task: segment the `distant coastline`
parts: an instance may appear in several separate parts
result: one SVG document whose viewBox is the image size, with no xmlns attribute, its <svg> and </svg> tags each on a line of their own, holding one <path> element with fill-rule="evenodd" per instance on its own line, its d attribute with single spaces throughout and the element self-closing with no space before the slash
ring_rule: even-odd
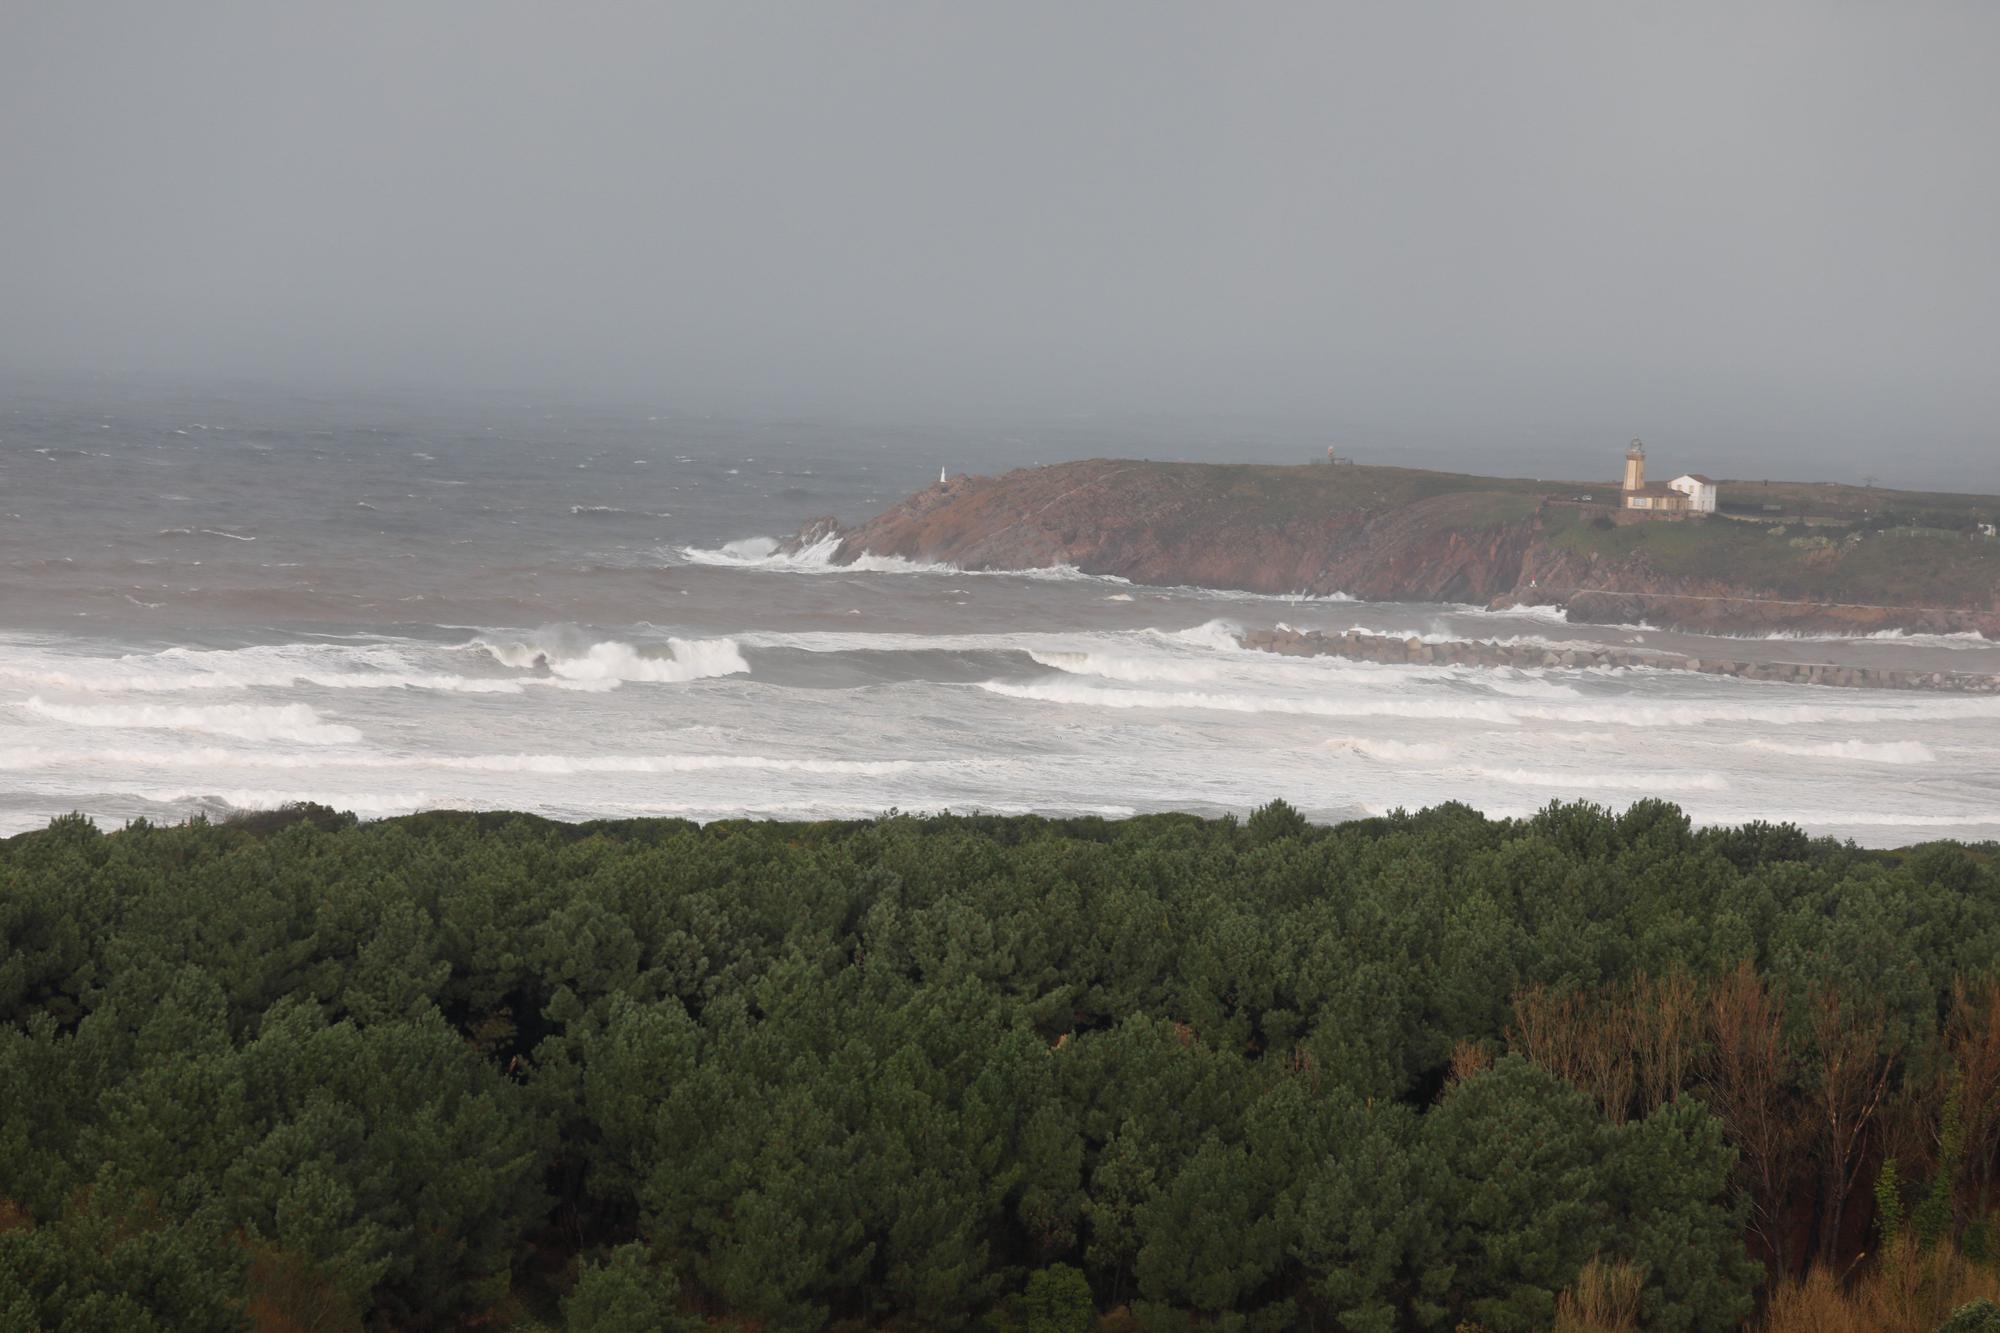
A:
<svg viewBox="0 0 2000 1333">
<path fill-rule="evenodd" d="M 856 527 L 818 519 L 786 542 L 789 551 L 836 541 L 835 564 L 870 555 L 989 570 L 1069 568 L 1155 586 L 1192 586 L 1269 594 L 1346 595 L 1365 600 L 1555 606 L 1579 623 L 1635 623 L 1707 633 L 1976 633 L 2000 639 L 2000 497 L 1900 491 L 1811 483 L 1724 481 L 1722 511 L 1705 515 L 1632 512 L 1617 505 L 1617 484 L 1550 482 L 1358 465 L 1276 466 L 1093 460 L 939 482 Z"/>
</svg>

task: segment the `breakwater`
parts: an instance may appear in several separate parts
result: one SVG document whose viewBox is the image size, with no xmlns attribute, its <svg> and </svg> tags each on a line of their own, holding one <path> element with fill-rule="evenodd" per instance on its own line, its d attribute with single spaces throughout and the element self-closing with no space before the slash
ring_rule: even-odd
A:
<svg viewBox="0 0 2000 1333">
<path fill-rule="evenodd" d="M 2000 675 L 1835 665 L 1823 663 L 1754 662 L 1607 646 L 1552 647 L 1481 640 L 1431 641 L 1350 631 L 1332 634 L 1280 627 L 1267 630 L 1248 630 L 1238 638 L 1244 648 L 1298 656 L 1333 656 L 1377 663 L 1532 669 L 1599 669 L 1642 668 L 1689 671 L 1749 680 L 1855 688 L 1912 689 L 2000 695 Z"/>
</svg>

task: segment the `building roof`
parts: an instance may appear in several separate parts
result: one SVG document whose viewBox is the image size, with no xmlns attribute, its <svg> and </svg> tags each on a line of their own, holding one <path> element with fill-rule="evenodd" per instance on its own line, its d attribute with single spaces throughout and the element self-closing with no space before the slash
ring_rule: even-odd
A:
<svg viewBox="0 0 2000 1333">
<path fill-rule="evenodd" d="M 1655 482 L 1647 484 L 1641 487 L 1628 489 L 1622 493 L 1629 495 L 1645 495 L 1659 497 L 1683 497 L 1683 493 L 1676 490 L 1668 484 Z"/>
<path fill-rule="evenodd" d="M 1703 474 L 1689 473 L 1678 479 L 1689 479 L 1705 485 L 1716 485 L 1713 479 Z"/>
</svg>

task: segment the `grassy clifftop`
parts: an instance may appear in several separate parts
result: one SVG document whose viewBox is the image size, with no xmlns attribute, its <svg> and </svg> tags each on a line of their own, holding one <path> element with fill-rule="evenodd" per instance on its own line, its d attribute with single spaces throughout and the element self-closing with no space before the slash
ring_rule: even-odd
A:
<svg viewBox="0 0 2000 1333">
<path fill-rule="evenodd" d="M 1407 468 L 1352 465 L 1279 466 L 1247 464 L 1147 463 L 1121 465 L 1170 479 L 1218 499 L 1267 511 L 1274 517 L 1315 516 L 1336 512 L 1387 511 L 1439 496 L 1472 492 L 1535 498 L 1546 494 L 1567 494 L 1572 484 L 1500 478 Z"/>
<path fill-rule="evenodd" d="M 1756 631 L 1816 626 L 1817 610 L 1779 603 L 1864 604 L 1887 612 L 1838 612 L 1839 628 L 2000 628 L 2000 542 L 1982 535 L 1979 525 L 2000 519 L 2000 498 L 1791 483 L 1722 481 L 1723 515 L 1689 519 L 1655 518 L 1618 511 L 1616 483 L 1503 478 L 1395 467 L 1225 465 L 1098 459 L 939 483 L 843 535 L 841 559 L 872 552 L 992 570 L 1070 565 L 1147 584 L 1182 584 L 1274 593 L 1344 593 L 1376 600 L 1569 602 L 1572 590 L 1621 600 L 1590 608 L 1589 615 Z M 1905 608 L 1944 609 L 1949 617 L 1890 614 Z"/>
<path fill-rule="evenodd" d="M 1232 505 L 1246 505 L 1280 522 L 1311 513 L 1384 513 L 1409 508 L 1427 524 L 1467 531 L 1515 523 L 1538 513 L 1541 538 L 1552 549 L 1582 557 L 1612 586 L 1642 590 L 1650 576 L 1810 601 L 1983 609 L 2000 605 L 2000 541 L 1983 535 L 1978 525 L 2000 520 L 2000 497 L 1782 481 L 1722 481 L 1725 514 L 1702 520 L 1614 521 L 1615 484 L 1517 479 L 1361 465 L 1294 467 L 1159 465 L 1176 467 Z M 1544 503 L 1589 494 L 1600 508 Z M 1422 504 L 1450 495 L 1455 502 Z"/>
<path fill-rule="evenodd" d="M 2000 540 L 1937 528 L 1808 525 L 1796 522 L 1742 522 L 1723 517 L 1697 521 L 1660 521 L 1611 525 L 1596 521 L 1588 510 L 1551 506 L 1543 514 L 1544 539 L 1551 548 L 1583 557 L 1593 565 L 1627 575 L 1642 566 L 1664 577 L 1732 585 L 1805 600 L 1896 606 L 1987 608 L 2000 596 Z"/>
</svg>

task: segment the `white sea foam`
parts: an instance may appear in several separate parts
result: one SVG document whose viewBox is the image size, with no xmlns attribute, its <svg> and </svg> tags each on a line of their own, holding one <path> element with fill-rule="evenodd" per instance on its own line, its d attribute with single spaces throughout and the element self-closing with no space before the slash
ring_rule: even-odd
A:
<svg viewBox="0 0 2000 1333">
<path fill-rule="evenodd" d="M 1487 673 L 1480 683 L 1495 693 L 1515 697 L 1548 699 L 1581 698 L 1581 692 L 1574 686 L 1513 670 Z"/>
<path fill-rule="evenodd" d="M 628 644 L 609 640 L 594 644 L 580 657 L 550 659 L 547 664 L 551 672 L 564 679 L 581 681 L 650 682 L 676 683 L 748 672 L 749 667 L 737 645 L 729 639 L 706 640 L 668 640 L 669 657 L 646 654 Z"/>
<path fill-rule="evenodd" d="M 226 736 L 253 741 L 278 741 L 317 745 L 353 743 L 361 740 L 361 732 L 354 727 L 322 721 L 316 710 L 304 704 L 272 705 L 223 704 L 217 705 L 73 704 L 46 701 L 35 695 L 20 706 L 24 711 L 47 720 L 88 727 L 162 730 Z"/>
<path fill-rule="evenodd" d="M 831 534 L 794 552 L 782 552 L 776 539 L 759 537 L 727 542 L 718 548 L 672 547 L 673 556 L 684 564 L 803 574 L 835 574 L 868 573 L 1006 577 L 1052 582 L 1091 582 L 1132 587 L 1132 581 L 1119 575 L 1087 573 L 1071 564 L 998 569 L 970 569 L 946 562 L 864 552 L 844 563 L 833 560 L 845 538 Z M 1306 603 L 1346 603 L 1358 600 L 1347 593 L 1268 593 L 1174 585 L 1147 585 L 1155 592 L 1223 601 Z M 1131 600 L 1130 596 L 1114 596 L 1106 600 Z"/>
<path fill-rule="evenodd" d="M 1878 742 L 1850 740 L 1815 743 L 1792 743 L 1753 739 L 1739 743 L 1739 748 L 1806 758 L 1827 758 L 1899 765 L 1931 764 L 1937 762 L 1937 754 L 1927 745 L 1918 741 L 1898 741 Z"/>
<path fill-rule="evenodd" d="M 1799 631 L 1773 631 L 1758 635 L 1732 635 L 1722 632 L 1714 637 L 1790 642 L 1839 643 L 1889 642 L 1911 646 L 1957 649 L 1974 649 L 2000 647 L 2000 640 L 1994 640 L 1976 631 L 1929 633 L 1892 628 L 1856 635 L 1848 635 Z"/>
<path fill-rule="evenodd" d="M 1133 684 L 1228 684 L 1323 689 L 1333 685 L 1381 680 L 1386 668 L 1332 656 L 1291 657 L 1244 650 L 1237 641 L 1238 627 L 1223 621 L 1212 621 L 1180 631 L 1145 630 L 1087 636 L 1061 647 L 1048 646 L 1033 639 L 1015 638 L 1004 646 L 1025 652 L 1032 661 L 1067 674 Z M 1452 674 L 1450 667 L 1413 668 L 1404 679 L 1442 678 Z"/>
<path fill-rule="evenodd" d="M 1399 763 L 1410 762 L 1427 762 L 1447 759 L 1451 753 L 1449 747 L 1436 743 L 1405 742 L 1388 739 L 1343 737 L 1326 740 L 1325 746 L 1331 750 L 1354 753 L 1370 758 Z"/>
<path fill-rule="evenodd" d="M 1042 653 L 1143 653 L 1189 657 L 1207 651 L 1232 654 L 1245 669 L 1257 666 L 1341 665 L 1339 659 L 1288 659 L 1269 654 L 1244 652 L 1235 640 L 1236 627 L 1224 621 L 1211 621 L 1181 630 L 1153 628 L 1122 630 L 936 634 L 893 632 L 779 631 L 748 631 L 733 636 L 740 644 L 753 648 L 779 648 L 818 653 L 968 651 Z"/>
<path fill-rule="evenodd" d="M 371 818 L 405 815 L 446 804 L 427 791 L 402 792 L 330 793 L 318 788 L 271 789 L 209 786 L 195 787 L 159 786 L 115 780 L 90 784 L 87 795 L 116 795 L 170 807 L 220 808 L 225 811 L 259 811 L 308 802 L 331 805 L 340 810 Z"/>
<path fill-rule="evenodd" d="M 954 576 L 999 576 L 1049 581 L 1086 581 L 1128 585 L 1130 580 L 1108 575 L 1090 575 L 1071 565 L 1001 570 L 970 570 L 944 562 L 912 560 L 905 557 L 864 552 L 849 562 L 837 563 L 833 558 L 844 540 L 840 535 L 829 535 L 795 552 L 781 552 L 775 539 L 761 537 L 736 540 L 714 549 L 691 547 L 676 548 L 677 557 L 686 564 L 801 574 L 946 574 Z"/>
<path fill-rule="evenodd" d="M 252 542 L 258 539 L 254 536 L 239 534 L 217 529 L 192 529 L 184 527 L 175 527 L 160 530 L 156 535 L 164 537 L 182 537 L 209 536 L 229 539 L 240 542 Z"/>
<path fill-rule="evenodd" d="M 1459 615 L 1533 620 L 1551 624 L 1572 625 L 1565 607 L 1551 604 L 1525 604 L 1507 607 L 1491 607 L 1479 604 L 1455 603 L 1449 605 L 1450 612 Z M 1604 628 L 1646 628 L 1642 626 L 1607 626 Z"/>
<path fill-rule="evenodd" d="M 30 772 L 106 763 L 124 769 L 186 769 L 213 771 L 232 768 L 270 771 L 417 770 L 555 776 L 609 774 L 654 774 L 752 772 L 877 777 L 940 769 L 991 767 L 991 760 L 836 759 L 733 754 L 581 755 L 544 754 L 404 755 L 348 751 L 296 754 L 202 746 L 162 749 L 0 746 L 0 771 Z"/>
<path fill-rule="evenodd" d="M 1417 700 L 1383 696 L 1334 698 L 1299 694 L 1265 695 L 1212 691 L 1168 691 L 1108 688 L 1065 679 L 1055 679 L 1031 684 L 992 680 L 980 683 L 979 688 L 993 694 L 1024 701 L 1113 709 L 1184 709 L 1258 714 L 1263 713 L 1350 718 L 1376 716 L 1476 720 L 1504 724 L 1518 720 L 1505 705 L 1468 700 Z"/>
<path fill-rule="evenodd" d="M 1480 767 L 1468 770 L 1469 775 L 1487 781 L 1516 786 L 1539 787 L 1576 791 L 1629 791 L 1663 794 L 1691 791 L 1719 791 L 1728 789 L 1730 784 L 1724 775 L 1712 772 L 1621 770 L 1613 772 L 1569 772 L 1515 768 Z"/>
<path fill-rule="evenodd" d="M 1242 627 L 1230 621 L 1212 619 L 1199 625 L 1178 631 L 1166 632 L 1148 629 L 1147 634 L 1166 638 L 1177 644 L 1237 655 L 1239 662 L 1245 653 L 1239 639 Z"/>
<path fill-rule="evenodd" d="M 421 670 L 404 648 L 375 643 L 360 647 L 312 643 L 261 646 L 231 650 L 169 649 L 155 653 L 102 658 L 40 652 L 19 652 L 0 664 L 0 684 L 78 693 L 173 693 L 309 686 L 339 690 L 424 689 L 464 693 L 519 693 L 522 682 Z"/>
<path fill-rule="evenodd" d="M 557 679 L 589 687 L 610 688 L 625 682 L 680 683 L 749 672 L 749 665 L 735 639 L 667 639 L 664 654 L 613 639 L 582 644 L 574 633 L 557 629 L 543 632 L 524 640 L 482 636 L 474 642 L 500 664 L 520 670 L 545 669 Z"/>
<path fill-rule="evenodd" d="M 1865 638 L 1869 640 L 1884 640 L 1918 645 L 1957 648 L 1993 647 L 1997 642 L 1976 631 L 1968 631 L 1944 633 L 1927 633 L 1906 631 L 1901 629 L 1888 629 L 1870 633 Z"/>
<path fill-rule="evenodd" d="M 1452 719 L 1513 725 L 1528 721 L 1610 724 L 1637 727 L 1692 727 L 1725 722 L 1756 722 L 1773 725 L 1898 722 L 1921 718 L 2000 718 L 2000 699 L 1952 699 L 1869 706 L 1822 706 L 1705 699 L 1698 702 L 1656 703 L 1635 701 L 1532 704 L 1468 698 L 1422 698 L 1384 694 L 1341 696 L 1295 692 L 1281 694 L 1205 691 L 1164 691 L 1110 688 L 1059 678 L 1030 684 L 993 680 L 980 683 L 979 689 L 1018 700 L 1115 709 L 1179 709 L 1337 717 L 1391 717 Z"/>
<path fill-rule="evenodd" d="M 631 517 L 661 519 L 672 518 L 671 513 L 623 508 L 614 506 L 572 504 L 569 511 L 573 516 L 586 517 Z"/>
<path fill-rule="evenodd" d="M 1348 632 L 1404 641 L 1414 638 L 1426 645 L 1473 643 L 1505 648 L 1518 647 L 1538 648 L 1545 651 L 1594 650 L 1607 647 L 1605 643 L 1575 639 L 1555 639 L 1540 635 L 1522 634 L 1499 636 L 1473 636 L 1444 629 L 1417 631 L 1405 628 L 1386 627 L 1355 622 L 1348 627 Z"/>
</svg>

